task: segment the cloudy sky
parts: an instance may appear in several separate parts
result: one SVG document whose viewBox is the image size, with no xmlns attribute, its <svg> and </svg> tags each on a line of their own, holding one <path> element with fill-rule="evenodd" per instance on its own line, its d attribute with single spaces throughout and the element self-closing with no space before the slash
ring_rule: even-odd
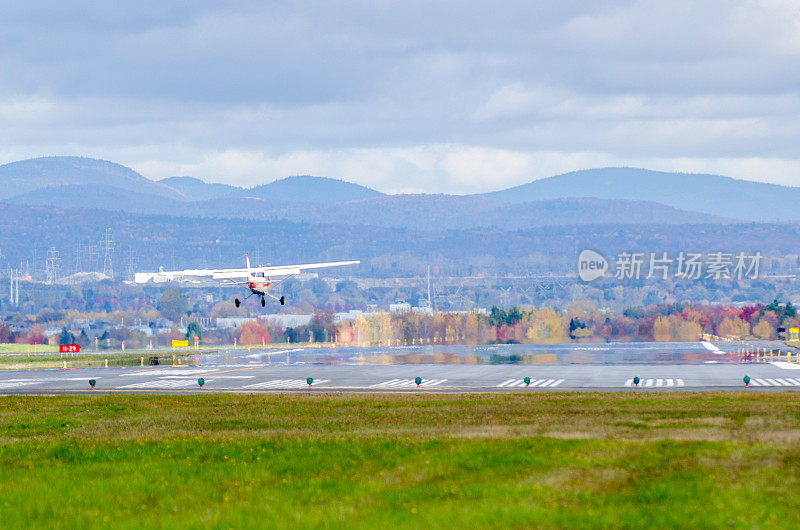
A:
<svg viewBox="0 0 800 530">
<path fill-rule="evenodd" d="M 794 0 L 733 1 L 537 2 L 404 1 L 322 2 L 176 2 L 141 0 L 135 2 L 37 1 L 4 4 L 0 11 L 0 162 L 53 154 L 92 156 L 122 163 L 153 179 L 182 174 L 249 187 L 289 175 L 308 174 L 343 178 L 384 190 L 464 193 L 496 189 L 571 170 L 610 165 L 724 174 L 740 178 L 800 186 L 800 4 Z"/>
</svg>

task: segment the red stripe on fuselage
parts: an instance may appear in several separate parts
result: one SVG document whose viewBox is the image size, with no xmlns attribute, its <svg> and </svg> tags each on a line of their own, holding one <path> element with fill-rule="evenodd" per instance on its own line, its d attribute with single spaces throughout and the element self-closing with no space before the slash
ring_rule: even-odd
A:
<svg viewBox="0 0 800 530">
<path fill-rule="evenodd" d="M 259 294 L 264 294 L 268 289 L 271 283 L 267 282 L 251 282 L 253 281 L 247 283 L 250 290 L 254 293 Z"/>
</svg>

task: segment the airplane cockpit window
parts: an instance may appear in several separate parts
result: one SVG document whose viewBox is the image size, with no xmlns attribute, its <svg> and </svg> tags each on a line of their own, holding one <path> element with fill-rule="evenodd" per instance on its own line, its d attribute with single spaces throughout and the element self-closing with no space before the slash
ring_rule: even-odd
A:
<svg viewBox="0 0 800 530">
<path fill-rule="evenodd" d="M 254 278 L 255 277 L 259 277 L 262 278 L 264 277 L 264 273 L 262 272 L 256 272 L 252 274 Z"/>
</svg>

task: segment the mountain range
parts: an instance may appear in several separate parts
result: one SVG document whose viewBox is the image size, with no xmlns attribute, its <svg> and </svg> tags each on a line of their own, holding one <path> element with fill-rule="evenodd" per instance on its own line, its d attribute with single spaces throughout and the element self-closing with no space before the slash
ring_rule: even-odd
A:
<svg viewBox="0 0 800 530">
<path fill-rule="evenodd" d="M 713 175 L 686 175 L 625 168 L 596 169 L 551 177 L 506 190 L 476 195 L 414 194 L 388 194 L 342 180 L 305 176 L 288 177 L 248 189 L 182 176 L 153 181 L 120 164 L 84 158 L 54 157 L 20 161 L 0 167 L 0 267 L 21 267 L 25 262 L 41 277 L 48 250 L 56 247 L 67 271 L 101 270 L 96 243 L 107 227 L 112 230 L 116 244 L 116 263 L 130 269 L 134 259 L 140 270 L 239 263 L 245 251 L 263 249 L 263 255 L 279 263 L 357 258 L 364 261 L 359 273 L 393 277 L 419 273 L 432 263 L 452 275 L 571 272 L 578 250 L 589 247 L 609 256 L 621 251 L 759 251 L 769 256 L 794 256 L 800 223 L 766 224 L 770 219 L 799 220 L 792 205 L 800 202 L 797 188 L 741 181 Z"/>
<path fill-rule="evenodd" d="M 630 168 L 607 168 L 579 171 L 537 180 L 524 185 L 489 193 L 469 195 L 426 194 L 388 194 L 343 180 L 310 176 L 291 176 L 248 189 L 184 176 L 153 181 L 122 165 L 107 161 L 77 157 L 45 157 L 0 165 L 0 201 L 21 205 L 66 207 L 205 218 L 212 217 L 378 226 L 433 231 L 472 228 L 510 230 L 555 225 L 611 224 L 714 224 L 747 221 L 800 220 L 794 205 L 800 203 L 800 188 L 737 180 L 716 175 L 669 173 Z"/>
</svg>

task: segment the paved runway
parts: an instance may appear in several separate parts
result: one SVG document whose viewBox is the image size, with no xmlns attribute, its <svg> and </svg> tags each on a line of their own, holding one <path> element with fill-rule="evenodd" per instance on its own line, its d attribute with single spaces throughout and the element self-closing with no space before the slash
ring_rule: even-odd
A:
<svg viewBox="0 0 800 530">
<path fill-rule="evenodd" d="M 87 368 L 68 370 L 35 370 L 0 373 L 0 393 L 30 393 L 41 394 L 71 392 L 146 392 L 169 393 L 199 392 L 342 391 L 420 391 L 431 392 L 454 391 L 558 391 L 581 390 L 619 391 L 741 390 L 745 388 L 742 378 L 748 374 L 751 378 L 750 390 L 800 390 L 800 363 L 768 363 L 743 365 L 731 364 L 697 365 L 556 365 L 548 366 L 526 365 L 411 365 L 389 366 L 353 365 L 272 365 L 233 364 L 204 367 L 102 368 Z M 635 375 L 641 379 L 638 390 L 632 385 Z M 96 389 L 90 390 L 89 379 L 96 380 Z M 416 376 L 422 378 L 419 388 L 415 383 Z M 202 390 L 198 384 L 198 378 L 204 378 Z M 313 379 L 310 388 L 306 381 L 309 377 Z M 524 377 L 530 377 L 530 383 L 526 386 Z"/>
<path fill-rule="evenodd" d="M 745 390 L 744 375 L 752 378 L 748 390 L 800 390 L 800 362 L 744 363 L 736 353 L 742 346 L 735 343 L 694 343 L 646 343 L 471 346 L 376 348 L 253 349 L 221 352 L 192 359 L 196 366 L 167 366 L 24 370 L 0 372 L 0 394 L 39 394 L 81 392 L 150 393 L 230 392 L 323 392 L 328 391 L 401 392 L 620 391 Z M 533 364 L 503 364 L 503 356 L 517 355 Z M 375 364 L 378 358 L 383 362 L 416 361 L 410 364 Z M 96 380 L 95 389 L 90 389 L 89 380 Z M 640 377 L 639 388 L 634 385 L 634 377 Z M 198 383 L 199 377 L 205 381 L 202 389 Z M 430 359 L 439 359 L 437 364 L 430 363 Z"/>
</svg>

